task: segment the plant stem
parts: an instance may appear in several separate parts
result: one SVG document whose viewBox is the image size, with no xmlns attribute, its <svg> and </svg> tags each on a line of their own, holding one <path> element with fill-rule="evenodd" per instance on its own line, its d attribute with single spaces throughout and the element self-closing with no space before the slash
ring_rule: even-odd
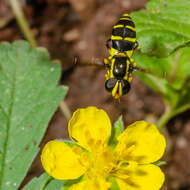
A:
<svg viewBox="0 0 190 190">
<path fill-rule="evenodd" d="M 158 129 L 160 130 L 167 124 L 170 119 L 179 114 L 186 111 L 186 110 L 190 109 L 190 104 L 185 105 L 177 109 L 173 108 L 173 110 L 169 105 L 165 104 L 165 111 L 162 115 L 158 121 Z"/>
<path fill-rule="evenodd" d="M 25 37 L 29 42 L 30 43 L 32 47 L 37 47 L 37 43 L 31 31 L 27 21 L 21 7 L 20 2 L 21 1 L 15 0 L 9 0 L 13 13 L 14 13 L 19 26 Z"/>
<path fill-rule="evenodd" d="M 71 117 L 71 113 L 70 110 L 65 101 L 62 101 L 59 106 L 62 112 L 65 116 L 68 121 L 69 121 Z"/>
<path fill-rule="evenodd" d="M 173 116 L 171 108 L 169 105 L 165 105 L 165 111 L 162 115 L 158 121 L 158 129 L 160 130 L 164 127 L 165 127 L 167 123 L 172 117 Z"/>
</svg>

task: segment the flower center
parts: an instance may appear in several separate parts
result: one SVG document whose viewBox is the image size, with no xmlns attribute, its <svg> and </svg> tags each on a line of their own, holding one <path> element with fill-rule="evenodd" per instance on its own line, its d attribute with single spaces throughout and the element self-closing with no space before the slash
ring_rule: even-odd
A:
<svg viewBox="0 0 190 190">
<path fill-rule="evenodd" d="M 92 179 L 102 178 L 107 179 L 110 177 L 112 177 L 117 176 L 117 177 L 125 180 L 126 179 L 129 177 L 127 170 L 128 166 L 130 165 L 131 167 L 131 162 L 127 162 L 126 158 L 128 157 L 134 148 L 134 146 L 128 147 L 130 148 L 123 149 L 123 151 L 119 152 L 115 150 L 113 150 L 109 147 L 108 146 L 106 147 L 101 144 L 101 146 L 94 151 L 88 155 L 88 169 L 86 173 L 86 175 L 89 179 L 94 180 Z"/>
<path fill-rule="evenodd" d="M 95 177 L 96 178 L 97 178 L 101 177 L 105 179 L 111 176 L 114 176 L 119 170 L 121 166 L 125 164 L 127 165 L 127 163 L 123 163 L 125 162 L 119 160 L 118 158 L 114 153 L 109 147 L 104 147 L 103 151 L 97 152 L 99 151 L 92 153 L 89 157 L 89 165 L 87 173 L 87 177 L 91 179 Z"/>
<path fill-rule="evenodd" d="M 94 178 L 98 177 L 107 178 L 109 174 L 110 174 L 112 170 L 116 165 L 116 161 L 114 160 L 114 156 L 112 150 L 111 150 L 107 147 L 103 147 L 105 148 L 101 151 L 98 151 L 94 152 L 89 155 L 89 168 L 87 172 L 88 179 L 89 178 Z"/>
</svg>

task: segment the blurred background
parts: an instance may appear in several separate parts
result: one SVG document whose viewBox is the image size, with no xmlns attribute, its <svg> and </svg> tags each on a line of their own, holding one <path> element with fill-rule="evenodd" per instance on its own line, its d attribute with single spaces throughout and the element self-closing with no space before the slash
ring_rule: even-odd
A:
<svg viewBox="0 0 190 190">
<path fill-rule="evenodd" d="M 69 86 L 69 91 L 65 101 L 71 112 L 71 113 L 78 108 L 89 106 L 96 106 L 105 110 L 110 116 L 112 123 L 117 120 L 120 115 L 122 115 L 126 126 L 137 120 L 146 120 L 156 123 L 157 120 L 164 111 L 164 105 L 161 99 L 158 95 L 145 85 L 135 76 L 133 78 L 131 92 L 127 95 L 122 97 L 120 101 L 115 100 L 104 90 L 105 74 L 105 70 L 99 67 L 93 66 L 93 62 L 103 62 L 103 58 L 109 56 L 105 44 L 111 33 L 112 27 L 117 21 L 122 13 L 128 13 L 145 8 L 147 0 L 20 0 L 23 9 L 32 32 L 39 45 L 49 50 L 52 59 L 57 59 L 61 61 L 62 67 L 62 75 L 60 83 Z M 164 159 L 169 163 L 162 167 L 166 174 L 166 181 L 163 190 L 190 190 L 190 116 L 190 110 L 176 117 L 170 121 L 163 132 L 167 136 L 168 150 Z M 25 39 L 15 19 L 7 0 L 0 0 L 0 41 L 6 41 L 11 42 L 21 39 Z M 41 144 L 41 148 L 49 139 L 62 138 L 68 138 L 67 125 L 67 120 L 59 108 L 52 118 L 45 136 Z M 32 177 L 40 175 L 43 171 L 38 155 L 31 167 L 23 183 L 27 183 Z M 87 64 L 92 63 L 92 66 L 81 66 Z M 78 64 L 74 64 L 77 56 Z"/>
</svg>

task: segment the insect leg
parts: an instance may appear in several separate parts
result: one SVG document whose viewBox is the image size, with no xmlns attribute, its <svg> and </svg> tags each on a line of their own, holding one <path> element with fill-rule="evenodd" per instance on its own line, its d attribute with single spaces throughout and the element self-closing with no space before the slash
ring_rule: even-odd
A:
<svg viewBox="0 0 190 190">
<path fill-rule="evenodd" d="M 73 62 L 74 65 L 83 66 L 91 66 L 104 67 L 105 65 L 105 64 L 97 59 L 93 58 L 91 62 L 80 62 L 80 61 L 79 57 L 75 56 Z"/>
</svg>

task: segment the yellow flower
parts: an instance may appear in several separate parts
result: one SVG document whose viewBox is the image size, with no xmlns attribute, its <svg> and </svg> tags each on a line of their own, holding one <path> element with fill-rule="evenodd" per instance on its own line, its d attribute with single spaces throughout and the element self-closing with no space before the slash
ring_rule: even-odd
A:
<svg viewBox="0 0 190 190">
<path fill-rule="evenodd" d="M 102 110 L 93 107 L 89 107 L 84 109 L 79 109 L 75 111 L 68 125 L 70 138 L 75 142 L 75 145 L 61 140 L 54 140 L 47 143 L 42 151 L 41 158 L 42 164 L 47 173 L 56 179 L 63 180 L 69 180 L 81 177 L 79 182 L 74 184 L 69 187 L 69 190 L 107 190 L 115 185 L 122 190 L 159 190 L 163 184 L 164 180 L 164 175 L 160 168 L 152 163 L 160 159 L 165 151 L 166 144 L 165 139 L 159 132 L 154 124 L 143 121 L 138 121 L 127 127 L 117 138 L 118 143 L 114 148 L 108 145 L 109 140 L 111 136 L 111 132 L 112 128 L 110 120 L 106 113 Z"/>
</svg>

